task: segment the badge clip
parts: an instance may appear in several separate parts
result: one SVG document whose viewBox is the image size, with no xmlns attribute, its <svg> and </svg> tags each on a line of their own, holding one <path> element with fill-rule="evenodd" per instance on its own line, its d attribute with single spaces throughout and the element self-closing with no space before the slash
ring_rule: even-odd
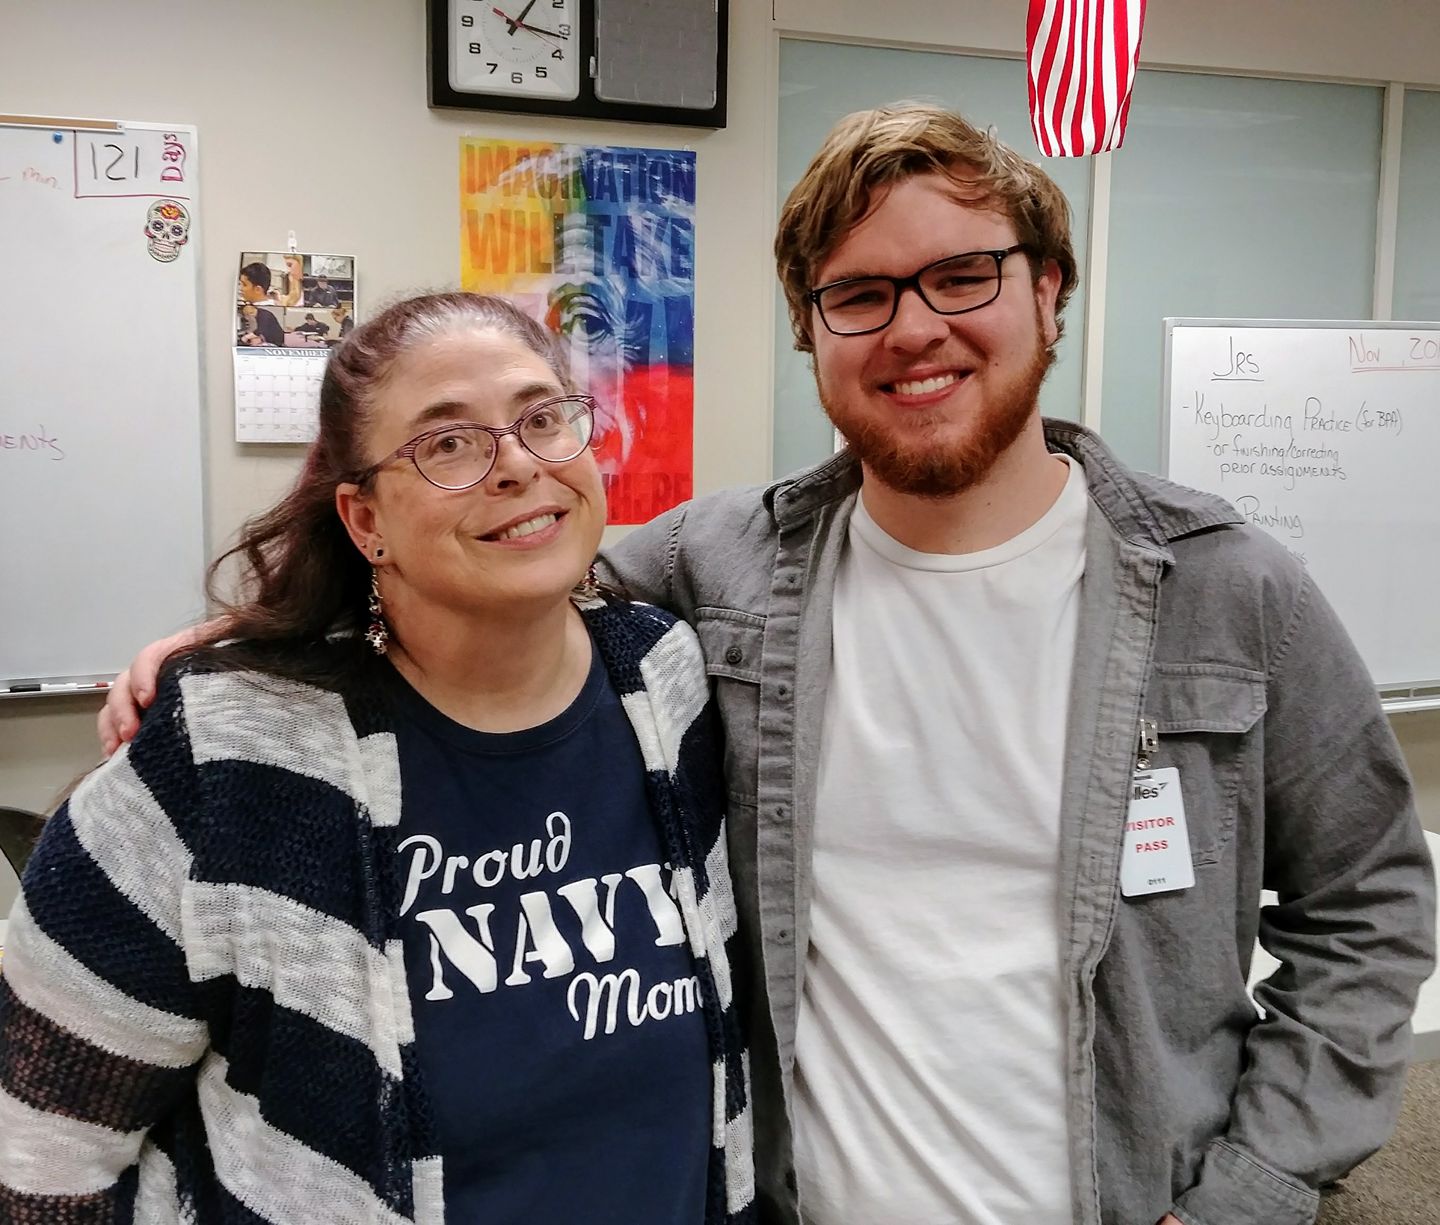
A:
<svg viewBox="0 0 1440 1225">
<path fill-rule="evenodd" d="M 1137 761 L 1137 770 L 1147 770 L 1151 768 L 1150 757 L 1157 749 L 1159 744 L 1158 733 L 1158 724 L 1154 719 L 1142 718 L 1140 728 L 1139 747 Z"/>
</svg>

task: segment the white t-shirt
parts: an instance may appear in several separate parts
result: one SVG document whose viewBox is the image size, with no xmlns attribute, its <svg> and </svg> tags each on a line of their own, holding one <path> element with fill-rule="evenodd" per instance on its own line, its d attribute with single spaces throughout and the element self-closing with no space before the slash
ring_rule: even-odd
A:
<svg viewBox="0 0 1440 1225">
<path fill-rule="evenodd" d="M 1059 829 L 1066 722 L 1077 630 L 1088 502 L 1082 468 L 1073 462 L 1061 495 L 1038 523 L 1000 546 L 966 555 L 921 554 L 894 541 L 857 503 L 837 577 L 832 678 L 825 713 L 817 799 L 812 926 L 797 1036 L 795 1140 L 802 1212 L 808 1225 L 1070 1225 L 1071 1216 L 1059 938 Z"/>
</svg>

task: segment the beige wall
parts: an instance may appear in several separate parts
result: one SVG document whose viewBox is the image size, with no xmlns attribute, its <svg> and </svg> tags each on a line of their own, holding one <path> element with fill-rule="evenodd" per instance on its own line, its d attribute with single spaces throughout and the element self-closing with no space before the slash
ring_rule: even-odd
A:
<svg viewBox="0 0 1440 1225">
<path fill-rule="evenodd" d="M 426 108 L 424 6 L 420 0 L 252 0 L 244 5 L 195 3 L 159 12 L 134 0 L 56 0 L 44 5 L 7 4 L 0 22 L 0 111 L 193 123 L 198 127 L 206 416 L 210 437 L 205 462 L 209 539 L 213 549 L 289 482 L 299 461 L 297 449 L 233 443 L 229 342 L 236 252 L 281 249 L 291 228 L 304 248 L 357 254 L 364 305 L 407 290 L 453 285 L 458 275 L 456 137 L 470 134 L 695 148 L 698 154 L 695 478 L 698 492 L 769 477 L 772 275 L 768 251 L 775 212 L 776 30 L 889 44 L 1013 53 L 1023 46 L 1022 0 L 773 0 L 735 0 L 731 0 L 729 127 L 718 131 L 432 112 Z M 1143 52 L 1147 63 L 1440 85 L 1440 27 L 1421 0 L 1151 0 Z M 92 699 L 0 702 L 0 802 L 40 808 L 95 758 Z M 1395 721 L 1420 786 L 1425 822 L 1440 831 L 1440 713 Z M 289 136 L 289 118 L 313 113 L 312 99 L 328 119 L 322 134 Z M 124 482 L 147 474 L 119 472 L 106 504 L 123 508 Z M 0 913 L 14 887 L 0 867 Z"/>
</svg>

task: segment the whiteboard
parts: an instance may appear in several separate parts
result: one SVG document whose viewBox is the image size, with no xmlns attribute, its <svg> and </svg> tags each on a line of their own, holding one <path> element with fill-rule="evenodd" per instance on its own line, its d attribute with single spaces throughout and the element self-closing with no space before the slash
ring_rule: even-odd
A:
<svg viewBox="0 0 1440 1225">
<path fill-rule="evenodd" d="M 201 476 L 201 404 L 197 310 L 198 226 L 196 133 L 192 127 L 126 123 L 120 132 L 0 126 L 0 265 L 7 281 L 0 299 L 0 697 L 41 682 L 56 686 L 111 677 L 161 628 L 178 628 L 201 615 L 205 538 Z"/>
<path fill-rule="evenodd" d="M 1164 468 L 1171 479 L 1221 495 L 1303 561 L 1344 623 L 1381 690 L 1420 692 L 1440 687 L 1440 485 L 1440 323 L 1166 319 Z"/>
</svg>

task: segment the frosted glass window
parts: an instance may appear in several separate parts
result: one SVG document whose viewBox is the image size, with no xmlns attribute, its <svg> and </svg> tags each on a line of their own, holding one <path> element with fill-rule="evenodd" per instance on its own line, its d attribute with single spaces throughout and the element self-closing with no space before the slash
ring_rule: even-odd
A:
<svg viewBox="0 0 1440 1225">
<path fill-rule="evenodd" d="M 1410 89 L 1405 94 L 1402 138 L 1393 317 L 1399 321 L 1440 321 L 1440 92 Z"/>
<path fill-rule="evenodd" d="M 1372 313 L 1375 241 L 1384 92 L 1376 87 L 1258 79 L 1147 70 L 1138 74 L 1124 147 L 1112 155 L 1101 432 L 1121 459 L 1139 468 L 1158 471 L 1161 435 L 1163 319 L 1168 316 L 1231 318 L 1368 319 Z"/>
<path fill-rule="evenodd" d="M 1066 310 L 1066 333 L 1057 351 L 1057 361 L 1041 392 L 1041 408 L 1048 415 L 1078 420 L 1081 412 L 1084 288 L 1089 220 L 1089 159 L 1043 159 L 1036 150 L 1029 124 L 1025 65 L 1021 61 L 782 39 L 780 51 L 780 95 L 778 137 L 778 209 L 836 121 L 852 111 L 905 99 L 933 102 L 956 109 L 979 127 L 993 126 L 1000 138 L 1043 166 L 1066 194 L 1073 212 L 1074 246 L 1082 281 Z M 777 476 L 822 460 L 834 450 L 833 431 L 818 404 L 809 356 L 795 351 L 783 294 L 776 288 L 776 376 L 773 468 Z"/>
</svg>

